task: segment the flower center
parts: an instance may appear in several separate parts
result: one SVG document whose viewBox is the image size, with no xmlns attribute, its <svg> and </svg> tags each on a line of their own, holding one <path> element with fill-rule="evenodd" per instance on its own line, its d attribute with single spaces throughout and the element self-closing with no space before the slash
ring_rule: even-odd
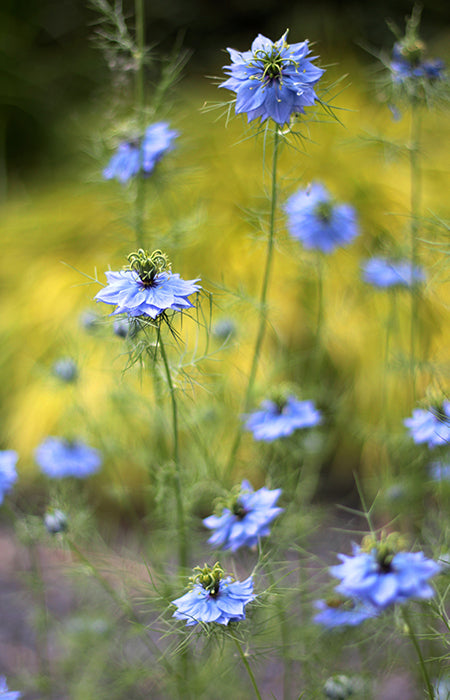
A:
<svg viewBox="0 0 450 700">
<path fill-rule="evenodd" d="M 140 248 L 137 252 L 130 253 L 127 257 L 129 264 L 125 269 L 132 270 L 138 274 L 141 283 L 145 288 L 155 286 L 157 275 L 167 270 L 170 270 L 170 264 L 166 255 L 160 250 L 156 250 L 151 253 Z"/>
<path fill-rule="evenodd" d="M 432 406 L 430 410 L 437 420 L 442 423 L 449 423 L 450 421 L 449 417 L 447 415 L 444 410 L 442 405 L 434 405 L 436 406 Z"/>
<path fill-rule="evenodd" d="M 245 508 L 242 503 L 238 498 L 232 505 L 231 510 L 232 513 L 240 520 L 241 520 L 246 516 L 248 512 Z"/>
<path fill-rule="evenodd" d="M 400 52 L 403 58 L 412 66 L 418 66 L 422 62 L 425 52 L 425 43 L 418 39 L 413 39 L 404 42 L 400 46 Z"/>
<path fill-rule="evenodd" d="M 190 577 L 190 580 L 192 584 L 200 583 L 203 588 L 207 591 L 211 597 L 216 597 L 220 590 L 220 583 L 224 575 L 224 571 L 217 561 L 212 568 L 205 563 L 203 568 L 198 566 L 194 568 L 194 576 Z"/>
<path fill-rule="evenodd" d="M 325 223 L 329 223 L 331 219 L 332 215 L 332 210 L 333 208 L 331 202 L 327 201 L 319 202 L 315 208 L 314 212 L 317 217 L 318 218 Z"/>
</svg>

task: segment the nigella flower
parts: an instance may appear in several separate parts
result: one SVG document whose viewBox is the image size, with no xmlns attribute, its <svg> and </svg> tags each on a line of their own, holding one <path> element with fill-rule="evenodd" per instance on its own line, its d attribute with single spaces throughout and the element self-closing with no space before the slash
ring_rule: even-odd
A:
<svg viewBox="0 0 450 700">
<path fill-rule="evenodd" d="M 284 509 L 274 506 L 281 493 L 281 489 L 270 490 L 264 487 L 254 492 L 250 483 L 244 479 L 238 493 L 232 495 L 228 507 L 224 507 L 220 516 L 212 515 L 203 520 L 204 525 L 209 529 L 214 530 L 214 532 L 208 541 L 211 545 L 234 551 L 243 546 L 251 547 L 257 544 L 259 539 L 269 534 L 269 525 Z"/>
<path fill-rule="evenodd" d="M 418 266 L 413 266 L 409 260 L 390 260 L 380 257 L 375 257 L 363 263 L 363 279 L 368 283 L 378 288 L 401 287 L 405 287 L 410 288 L 417 284 L 424 282 L 426 278 L 424 271 Z"/>
<path fill-rule="evenodd" d="M 435 592 L 427 581 L 441 570 L 441 566 L 434 561 L 426 558 L 422 552 L 414 552 L 398 551 L 398 537 L 393 534 L 378 542 L 368 537 L 361 547 L 353 545 L 353 556 L 338 555 L 343 563 L 330 568 L 331 574 L 342 581 L 335 589 L 344 595 L 358 598 L 378 608 L 383 609 L 394 603 L 402 603 L 410 598 L 419 599 L 430 599 Z"/>
<path fill-rule="evenodd" d="M 326 253 L 332 253 L 335 248 L 349 244 L 359 233 L 355 209 L 347 204 L 340 204 L 334 203 L 325 187 L 319 183 L 314 183 L 306 189 L 300 189 L 289 198 L 285 206 L 285 210 L 288 216 L 288 226 L 291 236 L 302 242 L 305 249 L 316 249 Z"/>
<path fill-rule="evenodd" d="M 0 505 L 3 501 L 5 493 L 8 493 L 12 488 L 18 477 L 16 469 L 16 465 L 18 458 L 18 456 L 16 452 L 12 450 L 4 450 L 0 452 Z"/>
<path fill-rule="evenodd" d="M 97 472 L 100 468 L 102 463 L 102 459 L 99 451 L 87 445 L 80 441 L 71 441 L 58 437 L 49 436 L 37 448 L 35 452 L 35 458 L 38 465 L 43 473 L 52 478 L 74 477 L 79 478 L 85 478 Z"/>
<path fill-rule="evenodd" d="M 345 626 L 356 626 L 367 619 L 372 618 L 378 615 L 378 611 L 372 604 L 357 599 L 345 598 L 336 596 L 328 600 L 319 600 L 315 601 L 315 606 L 319 611 L 314 618 L 314 622 L 322 625 L 329 629 Z"/>
<path fill-rule="evenodd" d="M 450 401 L 443 401 L 442 406 L 435 406 L 428 409 L 414 409 L 412 417 L 403 420 L 405 426 L 408 427 L 415 444 L 427 444 L 430 449 L 450 443 Z"/>
<path fill-rule="evenodd" d="M 425 59 L 425 44 L 417 38 L 412 40 L 402 41 L 395 43 L 392 54 L 392 59 L 390 65 L 394 82 L 401 83 L 408 79 L 416 80 L 421 79 L 429 81 L 442 79 L 445 67 L 444 61 L 437 59 Z"/>
<path fill-rule="evenodd" d="M 53 509 L 45 514 L 44 519 L 44 523 L 46 528 L 49 533 L 53 535 L 61 533 L 66 532 L 68 528 L 68 524 L 67 517 L 64 512 L 59 509 Z"/>
<path fill-rule="evenodd" d="M 450 676 L 444 676 L 435 683 L 434 686 L 435 700 L 450 700 Z"/>
<path fill-rule="evenodd" d="M 232 64 L 223 68 L 230 77 L 219 86 L 236 92 L 235 110 L 237 114 L 246 113 L 249 122 L 260 117 L 262 122 L 271 117 L 279 126 L 288 123 L 293 114 L 304 113 L 304 107 L 313 105 L 318 98 L 313 89 L 324 71 L 311 63 L 316 57 L 308 57 L 310 53 L 307 41 L 290 45 L 287 42 L 287 30 L 278 41 L 274 42 L 260 34 L 253 42 L 250 51 L 241 52 L 228 48 Z"/>
<path fill-rule="evenodd" d="M 78 371 L 76 363 L 73 359 L 69 358 L 61 358 L 56 360 L 52 368 L 53 374 L 64 382 L 71 383 L 76 381 L 78 377 Z"/>
<path fill-rule="evenodd" d="M 9 691 L 8 688 L 5 676 L 1 675 L 0 678 L 0 698 L 3 700 L 18 700 L 22 697 L 22 693 L 17 691 Z"/>
<path fill-rule="evenodd" d="M 117 306 L 112 315 L 126 313 L 133 317 L 146 316 L 155 319 L 169 310 L 178 311 L 194 307 L 188 296 L 200 290 L 197 284 L 199 279 L 185 281 L 177 274 L 171 273 L 167 257 L 158 249 L 151 254 L 141 249 L 137 253 L 133 253 L 128 256 L 130 263 L 129 268 L 118 272 L 106 272 L 108 283 L 94 298 L 99 301 Z"/>
<path fill-rule="evenodd" d="M 269 442 L 279 438 L 291 435 L 295 430 L 312 427 L 319 425 L 322 421 L 322 415 L 311 400 L 301 401 L 290 395 L 287 399 L 271 400 L 266 400 L 261 403 L 262 409 L 253 413 L 246 417 L 245 428 L 251 431 L 255 439 Z"/>
<path fill-rule="evenodd" d="M 173 140 L 178 137 L 178 132 L 169 128 L 167 122 L 159 122 L 149 126 L 146 130 L 143 138 L 137 138 L 121 143 L 116 152 L 103 172 L 105 179 L 117 178 L 121 183 L 125 183 L 137 174 L 142 172 L 145 176 L 149 176 L 165 153 L 174 149 Z"/>
<path fill-rule="evenodd" d="M 433 462 L 429 467 L 430 477 L 435 481 L 450 481 L 450 463 L 438 462 Z"/>
<path fill-rule="evenodd" d="M 198 572 L 191 579 L 191 589 L 185 594 L 172 602 L 178 609 L 172 614 L 176 619 L 186 620 L 186 626 L 198 624 L 199 622 L 208 623 L 214 622 L 219 624 L 226 625 L 231 622 L 245 619 L 245 606 L 257 597 L 253 594 L 253 581 L 251 576 L 242 582 L 233 580 L 231 576 L 225 576 L 222 568 L 217 562 L 212 568 L 205 564 L 203 568 L 195 567 L 194 572 Z"/>
</svg>

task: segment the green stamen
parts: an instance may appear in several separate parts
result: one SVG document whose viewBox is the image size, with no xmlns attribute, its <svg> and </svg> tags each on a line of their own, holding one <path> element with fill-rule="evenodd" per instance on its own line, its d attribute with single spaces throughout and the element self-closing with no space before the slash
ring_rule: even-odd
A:
<svg viewBox="0 0 450 700">
<path fill-rule="evenodd" d="M 170 264 L 167 256 L 160 250 L 156 250 L 151 253 L 140 248 L 137 252 L 130 253 L 127 257 L 129 264 L 125 269 L 132 270 L 138 274 L 143 286 L 148 287 L 153 285 L 156 276 L 162 272 L 170 269 Z"/>
<path fill-rule="evenodd" d="M 223 579 L 224 571 L 217 561 L 212 568 L 205 563 L 202 569 L 199 565 L 193 569 L 194 575 L 189 578 L 192 585 L 200 583 L 204 589 L 208 591 L 210 595 L 214 597 L 218 594 L 221 580 Z"/>
</svg>

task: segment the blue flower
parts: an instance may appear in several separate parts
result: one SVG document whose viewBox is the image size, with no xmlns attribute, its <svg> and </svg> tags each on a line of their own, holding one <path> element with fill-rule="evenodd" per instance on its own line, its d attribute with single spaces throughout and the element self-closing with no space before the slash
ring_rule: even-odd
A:
<svg viewBox="0 0 450 700">
<path fill-rule="evenodd" d="M 4 700 L 18 700 L 22 697 L 22 693 L 17 691 L 9 691 L 8 688 L 5 676 L 1 675 L 0 678 L 0 698 Z"/>
<path fill-rule="evenodd" d="M 143 139 L 134 139 L 120 144 L 116 152 L 103 172 L 105 179 L 117 178 L 121 183 L 125 183 L 140 172 L 146 176 L 150 175 L 163 155 L 174 148 L 173 142 L 179 133 L 170 129 L 168 124 L 164 122 L 159 122 L 149 126 L 146 130 Z"/>
<path fill-rule="evenodd" d="M 306 58 L 310 53 L 307 41 L 291 45 L 287 43 L 287 31 L 278 41 L 274 42 L 260 34 L 253 42 L 250 51 L 241 52 L 228 48 L 232 64 L 223 68 L 230 77 L 219 86 L 236 92 L 235 114 L 246 113 L 249 122 L 260 117 L 262 122 L 269 118 L 273 119 L 277 124 L 282 125 L 289 122 L 292 115 L 298 113 L 304 113 L 304 107 L 313 105 L 318 98 L 313 88 L 325 71 L 310 63 L 315 57 Z"/>
<path fill-rule="evenodd" d="M 60 358 L 54 362 L 52 369 L 54 375 L 63 381 L 68 383 L 75 382 L 78 377 L 78 371 L 76 363 L 73 359 L 69 358 Z"/>
<path fill-rule="evenodd" d="M 11 490 L 18 477 L 16 469 L 16 465 L 18 458 L 18 456 L 16 452 L 12 450 L 0 451 L 0 504 L 3 503 L 4 495 Z"/>
<path fill-rule="evenodd" d="M 435 683 L 434 688 L 435 696 L 436 700 L 450 700 L 450 676 L 446 677 L 444 676 Z"/>
<path fill-rule="evenodd" d="M 314 183 L 306 189 L 300 189 L 289 198 L 285 206 L 285 210 L 288 216 L 288 226 L 291 236 L 302 242 L 305 249 L 316 249 L 326 253 L 332 253 L 336 247 L 348 245 L 359 233 L 355 212 L 354 208 L 347 204 L 335 204 L 324 186 L 319 183 Z"/>
<path fill-rule="evenodd" d="M 281 493 L 281 489 L 269 490 L 264 487 L 254 492 L 250 483 L 244 479 L 237 495 L 232 496 L 230 507 L 225 507 L 220 516 L 212 515 L 202 521 L 207 528 L 215 531 L 208 541 L 211 545 L 234 551 L 243 546 L 251 547 L 257 544 L 259 539 L 269 534 L 269 525 L 284 509 L 274 506 Z"/>
<path fill-rule="evenodd" d="M 186 626 L 194 625 L 200 622 L 207 623 L 215 622 L 226 626 L 229 622 L 245 619 L 245 606 L 257 597 L 253 594 L 253 581 L 251 575 L 244 582 L 234 581 L 231 576 L 226 576 L 217 562 L 212 569 L 206 565 L 203 569 L 197 566 L 195 570 L 200 572 L 192 578 L 192 588 L 186 594 L 171 602 L 178 608 L 172 615 L 177 619 L 186 620 Z"/>
<path fill-rule="evenodd" d="M 105 272 L 108 283 L 94 298 L 108 304 L 117 305 L 112 315 L 126 313 L 133 317 L 146 316 L 154 319 L 169 310 L 180 311 L 194 306 L 188 297 L 199 290 L 198 279 L 186 281 L 177 274 L 172 274 L 166 256 L 159 251 L 155 251 L 151 254 L 140 249 L 137 253 L 133 253 L 128 256 L 131 268 L 116 272 Z"/>
<path fill-rule="evenodd" d="M 415 80 L 422 79 L 429 81 L 438 80 L 443 78 L 445 67 L 444 61 L 438 59 L 424 59 L 425 46 L 419 39 L 412 42 L 398 42 L 393 46 L 392 59 L 390 65 L 394 82 L 401 83 L 409 79 Z"/>
<path fill-rule="evenodd" d="M 45 514 L 44 519 L 44 523 L 46 528 L 49 533 L 53 535 L 61 533 L 66 532 L 68 528 L 68 524 L 67 517 L 64 512 L 59 509 L 53 509 Z"/>
<path fill-rule="evenodd" d="M 315 601 L 315 606 L 320 612 L 314 616 L 314 622 L 321 624 L 329 629 L 337 627 L 348 626 L 356 626 L 367 619 L 372 618 L 378 615 L 378 611 L 372 604 L 356 599 L 345 599 L 338 597 L 331 600 L 319 600 Z"/>
<path fill-rule="evenodd" d="M 363 279 L 368 283 L 376 287 L 382 288 L 397 287 L 401 286 L 410 288 L 414 285 L 425 281 L 426 277 L 424 271 L 418 266 L 412 266 L 411 262 L 407 260 L 389 260 L 379 257 L 375 257 L 363 263 Z"/>
<path fill-rule="evenodd" d="M 450 481 L 450 463 L 438 462 L 433 462 L 429 467 L 430 474 L 431 478 L 435 481 Z"/>
<path fill-rule="evenodd" d="M 408 428 L 415 443 L 420 444 L 426 443 L 430 449 L 450 443 L 450 401 L 443 401 L 442 407 L 432 407 L 429 409 L 414 409 L 412 417 L 404 419 L 404 425 Z"/>
<path fill-rule="evenodd" d="M 335 589 L 344 595 L 358 598 L 378 608 L 383 609 L 394 603 L 402 603 L 410 598 L 421 599 L 430 599 L 435 592 L 427 581 L 441 570 L 441 566 L 432 560 L 426 558 L 422 552 L 415 553 L 402 551 L 396 551 L 387 544 L 379 543 L 367 551 L 355 545 L 353 547 L 353 556 L 338 555 L 343 563 L 330 568 L 331 574 L 342 581 Z"/>
<path fill-rule="evenodd" d="M 262 409 L 251 414 L 247 417 L 245 428 L 251 431 L 255 439 L 269 442 L 279 438 L 291 435 L 295 430 L 312 427 L 319 425 L 322 421 L 321 413 L 315 407 L 311 400 L 301 401 L 290 395 L 284 402 L 277 402 L 268 399 L 262 402 Z"/>
<path fill-rule="evenodd" d="M 102 459 L 99 451 L 86 445 L 80 441 L 71 441 L 58 437 L 49 436 L 37 448 L 35 452 L 35 458 L 38 465 L 43 473 L 52 478 L 74 477 L 79 478 L 85 478 L 97 472 L 100 468 L 102 463 Z"/>
</svg>

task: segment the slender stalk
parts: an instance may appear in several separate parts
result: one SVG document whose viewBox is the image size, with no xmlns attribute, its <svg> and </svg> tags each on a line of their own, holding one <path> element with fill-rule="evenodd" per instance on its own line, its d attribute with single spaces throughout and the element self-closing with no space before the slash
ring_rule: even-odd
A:
<svg viewBox="0 0 450 700">
<path fill-rule="evenodd" d="M 274 134 L 271 179 L 271 201 L 269 225 L 269 233 L 267 246 L 265 266 L 261 290 L 259 307 L 260 313 L 259 325 L 254 348 L 247 386 L 243 404 L 243 413 L 247 412 L 250 408 L 254 385 L 267 324 L 268 311 L 267 306 L 267 299 L 273 258 L 273 254 L 275 238 L 275 221 L 277 202 L 277 169 L 279 146 L 279 135 L 278 128 L 275 128 Z M 237 453 L 242 437 L 242 429 L 239 425 L 232 447 L 227 466 L 227 473 L 229 474 L 233 466 L 235 457 Z"/>
<path fill-rule="evenodd" d="M 177 527 L 179 542 L 179 565 L 185 570 L 188 564 L 188 556 L 185 517 L 183 500 L 182 496 L 181 473 L 179 454 L 178 408 L 177 410 L 176 394 L 168 360 L 160 329 L 158 330 L 158 343 L 160 350 L 170 394 L 172 413 L 173 445 L 173 457 L 175 468 L 175 473 L 173 479 L 174 491 L 177 510 Z"/>
<path fill-rule="evenodd" d="M 420 108 L 416 98 L 411 99 L 411 120 L 409 158 L 410 170 L 410 214 L 411 218 L 410 231 L 410 256 L 412 271 L 417 264 L 418 258 L 418 243 L 419 219 L 421 208 L 422 184 L 420 161 L 420 133 L 421 129 Z M 416 392 L 416 333 L 419 289 L 417 285 L 412 285 L 410 290 L 411 300 L 410 339 L 410 373 L 412 398 L 415 402 Z"/>
<path fill-rule="evenodd" d="M 45 698 L 52 698 L 52 687 L 49 646 L 48 615 L 48 610 L 46 597 L 45 584 L 43 579 L 38 550 L 35 541 L 29 543 L 28 549 L 30 557 L 32 575 L 33 587 L 37 600 L 39 608 L 39 616 L 37 620 L 37 654 L 39 663 L 40 677 L 39 682 L 40 690 Z"/>
<path fill-rule="evenodd" d="M 324 285 L 323 264 L 323 253 L 319 250 L 317 253 L 317 310 L 316 337 L 316 346 L 315 350 L 319 355 L 319 350 L 322 338 L 323 324 L 323 289 Z"/>
<path fill-rule="evenodd" d="M 252 685 L 256 696 L 258 700 L 262 700 L 262 697 L 259 691 L 254 674 L 243 651 L 240 643 L 236 637 L 233 637 L 233 641 L 234 641 L 239 653 L 241 659 L 244 665 Z"/>
<path fill-rule="evenodd" d="M 418 658 L 420 668 L 426 687 L 429 699 L 430 700 L 435 700 L 435 693 L 429 677 L 425 662 L 418 640 L 411 622 L 409 614 L 404 606 L 402 610 L 403 617 L 405 621 L 411 641 L 413 645 Z"/>
<path fill-rule="evenodd" d="M 134 58 L 136 63 L 135 86 L 135 107 L 137 118 L 139 137 L 142 138 L 145 130 L 145 34 L 145 23 L 144 0 L 135 0 L 136 40 L 136 52 Z M 136 184 L 135 207 L 135 228 L 136 242 L 138 247 L 144 247 L 144 229 L 145 207 L 145 181 L 140 171 L 135 179 Z M 141 148 L 140 156 L 142 160 L 143 155 Z"/>
</svg>

